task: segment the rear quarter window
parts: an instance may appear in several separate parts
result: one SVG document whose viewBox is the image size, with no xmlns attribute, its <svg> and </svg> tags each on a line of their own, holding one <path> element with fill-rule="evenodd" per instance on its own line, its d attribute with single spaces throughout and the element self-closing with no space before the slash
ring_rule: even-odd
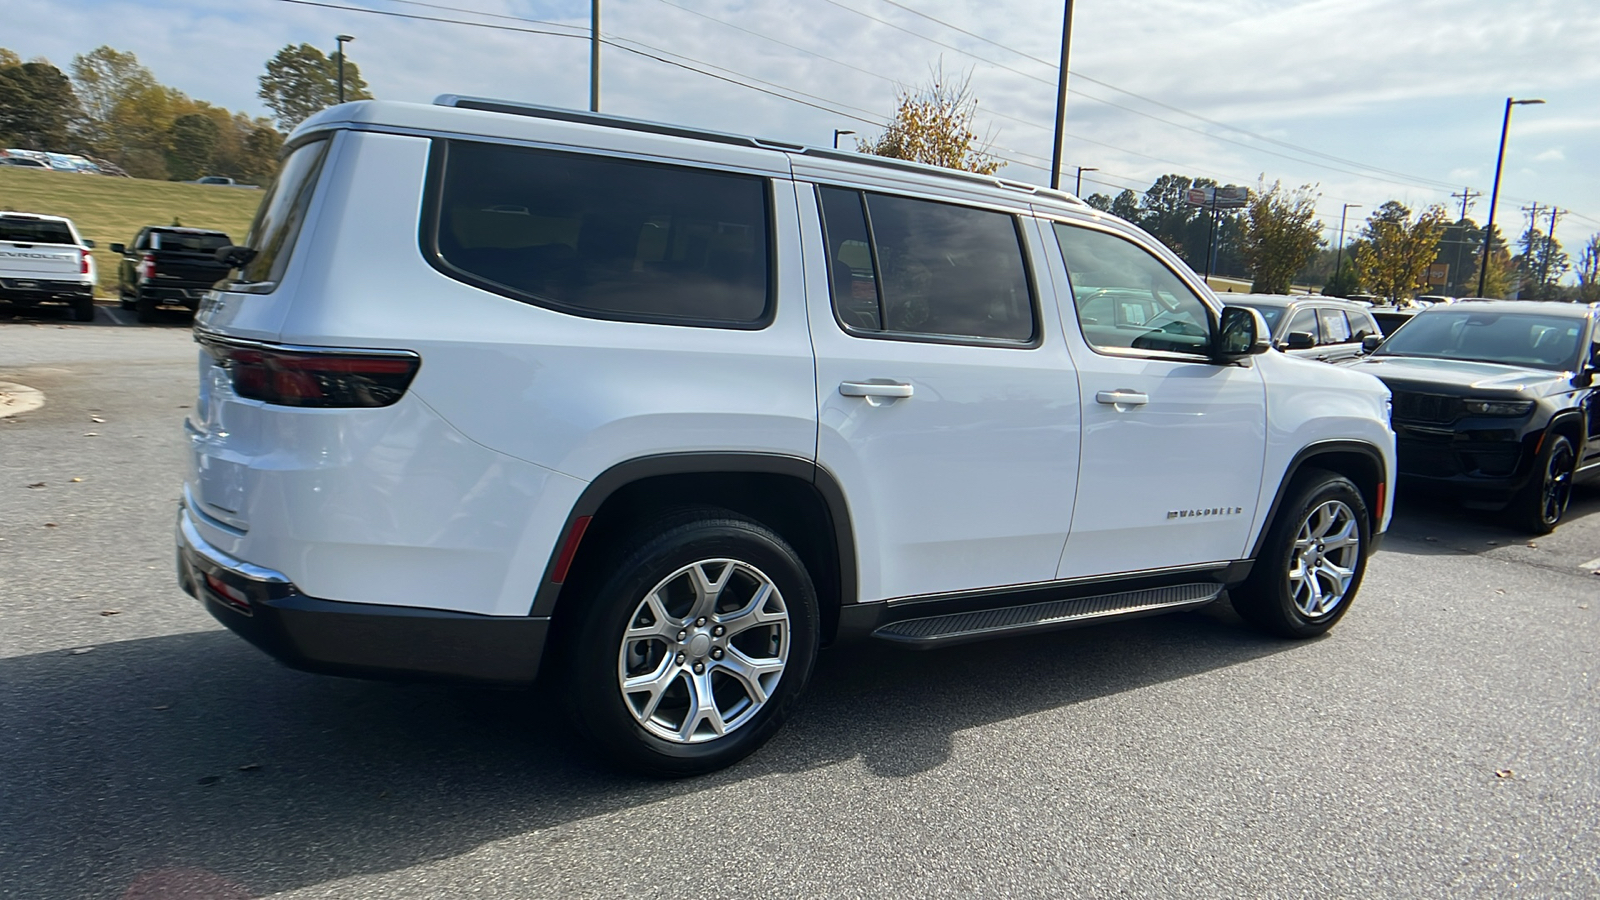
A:
<svg viewBox="0 0 1600 900">
<path fill-rule="evenodd" d="M 757 328 L 771 320 L 769 195 L 766 179 L 746 174 L 467 141 L 440 141 L 435 144 L 428 209 L 424 215 L 422 242 L 429 261 L 453 278 L 520 301 L 589 317 L 699 326 Z"/>
<path fill-rule="evenodd" d="M 269 290 L 280 281 L 288 265 L 293 248 L 305 219 L 330 143 L 329 138 L 322 138 L 298 146 L 284 159 L 278 176 L 264 195 L 245 243 L 258 253 L 239 273 L 239 282 L 260 285 Z"/>
</svg>

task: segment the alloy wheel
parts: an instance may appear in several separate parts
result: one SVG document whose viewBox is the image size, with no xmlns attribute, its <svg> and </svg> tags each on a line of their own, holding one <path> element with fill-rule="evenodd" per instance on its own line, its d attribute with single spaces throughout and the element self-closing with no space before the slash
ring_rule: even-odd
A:
<svg viewBox="0 0 1600 900">
<path fill-rule="evenodd" d="M 684 566 L 669 575 L 644 595 L 628 621 L 618 655 L 617 672 L 619 688 L 628 711 L 640 726 L 660 739 L 679 744 L 694 744 L 717 739 L 749 723 L 774 694 L 788 660 L 791 635 L 790 615 L 775 582 L 753 565 L 734 559 L 706 559 Z"/>
<path fill-rule="evenodd" d="M 1287 577 L 1290 596 L 1297 609 L 1307 618 L 1317 619 L 1329 615 L 1345 598 L 1359 566 L 1361 547 L 1359 523 L 1352 508 L 1342 500 L 1330 499 L 1314 507 L 1303 520 L 1294 540 Z"/>
</svg>

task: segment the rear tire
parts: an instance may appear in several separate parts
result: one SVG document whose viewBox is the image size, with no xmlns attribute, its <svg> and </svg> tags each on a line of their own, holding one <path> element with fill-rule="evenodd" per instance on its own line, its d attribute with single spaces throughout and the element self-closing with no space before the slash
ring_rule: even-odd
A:
<svg viewBox="0 0 1600 900">
<path fill-rule="evenodd" d="M 1345 614 L 1359 589 L 1367 560 L 1370 543 L 1370 517 L 1362 495 L 1354 483 L 1340 474 L 1320 469 L 1304 469 L 1293 478 L 1284 503 L 1270 527 L 1247 582 L 1229 591 L 1231 602 L 1241 617 L 1256 627 L 1282 637 L 1300 639 L 1324 634 Z"/>
<path fill-rule="evenodd" d="M 622 768 L 657 777 L 695 776 L 724 768 L 751 754 L 775 734 L 802 694 L 811 672 L 820 638 L 814 584 L 800 559 L 784 539 L 761 524 L 725 510 L 696 507 L 664 517 L 619 539 L 609 559 L 594 568 L 593 584 L 568 601 L 578 605 L 576 619 L 561 627 L 555 659 L 565 681 L 564 695 L 572 721 L 596 749 Z"/>
<path fill-rule="evenodd" d="M 159 321 L 159 313 L 155 299 L 147 297 L 137 297 L 135 301 L 136 316 L 138 323 L 149 324 Z"/>
<path fill-rule="evenodd" d="M 1518 526 L 1536 535 L 1548 534 L 1555 529 L 1563 517 L 1570 502 L 1577 459 L 1571 440 L 1562 434 L 1549 434 L 1546 439 L 1535 462 L 1534 470 L 1529 482 L 1512 502 L 1510 510 Z"/>
<path fill-rule="evenodd" d="M 74 319 L 79 322 L 92 322 L 95 316 L 95 308 L 93 298 L 92 297 L 75 300 L 72 305 L 72 311 Z"/>
</svg>

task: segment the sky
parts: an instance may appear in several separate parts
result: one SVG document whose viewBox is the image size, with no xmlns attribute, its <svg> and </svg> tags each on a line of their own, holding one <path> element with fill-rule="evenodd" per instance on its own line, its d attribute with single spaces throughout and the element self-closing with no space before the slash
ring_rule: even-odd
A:
<svg viewBox="0 0 1600 900">
<path fill-rule="evenodd" d="M 1469 216 L 1485 221 L 1506 97 L 1545 99 L 1513 110 L 1496 219 L 1507 234 L 1522 234 L 1530 205 L 1560 208 L 1555 235 L 1573 255 L 1600 227 L 1600 0 L 1074 0 L 1062 185 L 1070 191 L 1083 165 L 1083 195 L 1144 189 L 1165 172 L 1212 178 L 1222 183 L 1311 185 L 1331 243 L 1348 204 L 1347 240 L 1380 204 L 1395 199 L 1416 210 L 1440 203 L 1456 218 L 1464 191 L 1473 193 Z M 1062 0 L 788 0 L 782 3 L 729 0 L 602 0 L 601 108 L 605 112 L 825 147 L 839 128 L 873 137 L 894 110 L 897 90 L 928 83 L 934 70 L 970 79 L 979 128 L 1011 179 L 1048 184 L 1063 9 Z M 332 53 L 336 34 L 354 35 L 347 51 L 379 98 L 423 102 L 449 92 L 576 108 L 588 107 L 590 3 L 574 0 L 8 0 L 0 46 L 67 67 L 74 56 L 104 44 L 135 53 L 160 81 L 201 100 L 258 115 L 268 114 L 255 92 L 265 62 L 285 44 L 310 42 Z"/>
</svg>

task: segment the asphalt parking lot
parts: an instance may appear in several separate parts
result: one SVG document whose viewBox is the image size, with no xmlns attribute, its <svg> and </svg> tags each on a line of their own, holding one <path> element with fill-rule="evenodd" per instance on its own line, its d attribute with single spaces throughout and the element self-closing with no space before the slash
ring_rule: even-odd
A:
<svg viewBox="0 0 1600 900">
<path fill-rule="evenodd" d="M 1349 615 L 1326 639 L 1288 644 L 1247 630 L 1224 604 L 1191 613 L 920 654 L 872 645 L 825 652 L 801 713 L 765 750 L 728 772 L 678 783 L 637 780 L 599 769 L 569 741 L 550 701 L 538 695 L 333 679 L 286 670 L 224 630 L 174 584 L 171 535 L 182 463 L 181 420 L 194 395 L 194 346 L 181 318 L 159 327 L 124 327 L 133 316 L 102 306 L 94 324 L 0 316 L 0 379 L 43 391 L 44 407 L 0 420 L 0 898 L 869 897 L 1600 897 L 1600 575 L 1600 487 L 1580 489 L 1567 524 L 1533 541 L 1482 513 L 1402 495 L 1394 527 Z"/>
</svg>

